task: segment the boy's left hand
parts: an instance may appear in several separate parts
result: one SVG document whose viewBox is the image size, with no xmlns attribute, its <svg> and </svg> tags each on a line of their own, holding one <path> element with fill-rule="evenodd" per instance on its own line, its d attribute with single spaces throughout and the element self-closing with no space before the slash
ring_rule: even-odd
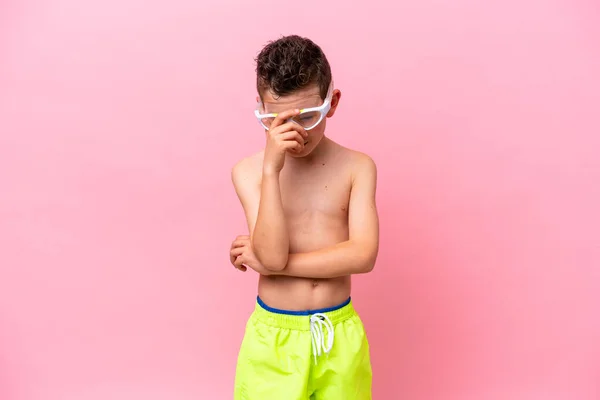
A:
<svg viewBox="0 0 600 400">
<path fill-rule="evenodd" d="M 254 254 L 249 236 L 243 235 L 237 237 L 232 243 L 230 251 L 230 261 L 232 265 L 241 271 L 245 272 L 248 267 L 262 275 L 270 275 L 273 273 L 262 266 L 261 262 L 256 257 Z"/>
</svg>

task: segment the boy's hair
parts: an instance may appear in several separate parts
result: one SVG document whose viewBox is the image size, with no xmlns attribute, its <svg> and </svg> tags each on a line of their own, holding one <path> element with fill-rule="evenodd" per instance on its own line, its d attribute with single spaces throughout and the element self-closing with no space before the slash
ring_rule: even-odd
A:
<svg viewBox="0 0 600 400">
<path fill-rule="evenodd" d="M 311 84 L 318 84 L 320 91 L 320 95 L 322 99 L 326 98 L 331 80 L 331 71 L 329 63 L 321 48 L 309 39 L 294 35 L 290 35 L 268 43 L 262 50 L 256 58 L 257 86 L 258 93 L 262 97 L 263 90 L 269 90 L 277 96 L 285 96 L 297 90 L 302 89 Z"/>
</svg>

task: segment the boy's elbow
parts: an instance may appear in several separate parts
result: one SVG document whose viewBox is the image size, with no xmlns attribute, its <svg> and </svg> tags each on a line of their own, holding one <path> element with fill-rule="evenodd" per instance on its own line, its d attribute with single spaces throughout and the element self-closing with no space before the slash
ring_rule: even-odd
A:
<svg viewBox="0 0 600 400">
<path fill-rule="evenodd" d="M 372 272 L 375 266 L 375 260 L 368 260 L 370 261 L 365 261 L 365 262 L 361 264 L 359 273 L 365 274 L 368 273 Z"/>
<path fill-rule="evenodd" d="M 272 260 L 268 262 L 267 263 L 261 262 L 264 268 L 265 268 L 270 271 L 275 272 L 280 272 L 285 269 L 285 268 L 287 264 L 287 260 L 283 261 L 276 260 Z"/>
<path fill-rule="evenodd" d="M 252 249 L 256 258 L 265 269 L 274 272 L 280 272 L 285 268 L 288 262 L 289 255 L 287 251 L 276 250 L 274 251 L 273 247 L 266 243 L 261 243 L 253 237 L 252 244 Z"/>
<path fill-rule="evenodd" d="M 365 267 L 364 273 L 368 273 L 372 272 L 374 268 L 376 263 L 375 260 L 373 260 L 366 264 Z"/>
<path fill-rule="evenodd" d="M 286 266 L 288 262 L 288 254 L 274 255 L 272 254 L 267 256 L 266 254 L 261 256 L 257 251 L 256 256 L 264 268 L 270 271 L 275 272 L 279 272 L 283 270 Z"/>
<path fill-rule="evenodd" d="M 359 263 L 358 273 L 361 274 L 372 272 L 375 266 L 377 258 L 378 252 L 377 246 L 373 248 L 363 252 L 363 256 L 359 258 L 360 262 Z"/>
</svg>

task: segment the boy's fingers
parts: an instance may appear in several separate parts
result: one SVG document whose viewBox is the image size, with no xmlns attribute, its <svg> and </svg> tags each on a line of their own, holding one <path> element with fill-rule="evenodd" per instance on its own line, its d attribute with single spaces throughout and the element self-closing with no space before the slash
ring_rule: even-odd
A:
<svg viewBox="0 0 600 400">
<path fill-rule="evenodd" d="M 232 263 L 236 269 L 241 270 L 239 271 L 245 272 L 247 269 L 247 267 L 245 266 L 241 256 L 237 257 L 236 258 Z"/>
<path fill-rule="evenodd" d="M 241 239 L 243 240 L 236 240 L 233 242 L 232 243 L 231 249 L 245 246 L 249 243 L 247 242 L 249 241 Z"/>
<path fill-rule="evenodd" d="M 304 145 L 299 143 L 296 141 L 286 141 L 282 143 L 282 148 L 286 150 L 294 150 L 301 151 L 304 147 Z"/>
<path fill-rule="evenodd" d="M 294 122 L 287 122 L 271 130 L 270 133 L 272 136 L 276 137 L 285 133 L 290 132 L 294 132 L 294 131 L 298 133 L 302 136 L 307 137 L 308 135 L 306 131 L 303 127 L 298 124 Z"/>
<path fill-rule="evenodd" d="M 230 252 L 231 257 L 237 257 L 244 253 L 245 249 L 245 247 L 236 247 L 238 248 L 233 248 Z"/>
<path fill-rule="evenodd" d="M 298 142 L 300 144 L 304 144 L 305 141 L 301 134 L 296 131 L 292 131 L 281 134 L 281 139 L 285 141 L 289 141 L 294 140 Z"/>
<path fill-rule="evenodd" d="M 244 262 L 244 261 L 242 256 L 238 256 L 234 262 L 234 264 L 236 267 L 237 268 L 241 267 Z"/>
<path fill-rule="evenodd" d="M 282 135 L 283 140 L 281 140 L 280 145 L 282 149 L 287 150 L 291 149 L 301 151 L 304 147 L 304 139 L 300 135 L 295 132 L 291 133 L 287 132 L 289 133 Z"/>
</svg>

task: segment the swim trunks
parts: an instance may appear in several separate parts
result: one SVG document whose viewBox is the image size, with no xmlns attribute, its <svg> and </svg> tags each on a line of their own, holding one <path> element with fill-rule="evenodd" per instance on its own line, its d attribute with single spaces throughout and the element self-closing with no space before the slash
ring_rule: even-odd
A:
<svg viewBox="0 0 600 400">
<path fill-rule="evenodd" d="M 369 347 L 364 327 L 350 300 L 332 308 L 308 311 L 288 311 L 270 308 L 258 297 L 256 306 L 246 326 L 246 330 L 239 354 L 236 372 L 234 400 L 370 400 L 372 376 Z"/>
</svg>

